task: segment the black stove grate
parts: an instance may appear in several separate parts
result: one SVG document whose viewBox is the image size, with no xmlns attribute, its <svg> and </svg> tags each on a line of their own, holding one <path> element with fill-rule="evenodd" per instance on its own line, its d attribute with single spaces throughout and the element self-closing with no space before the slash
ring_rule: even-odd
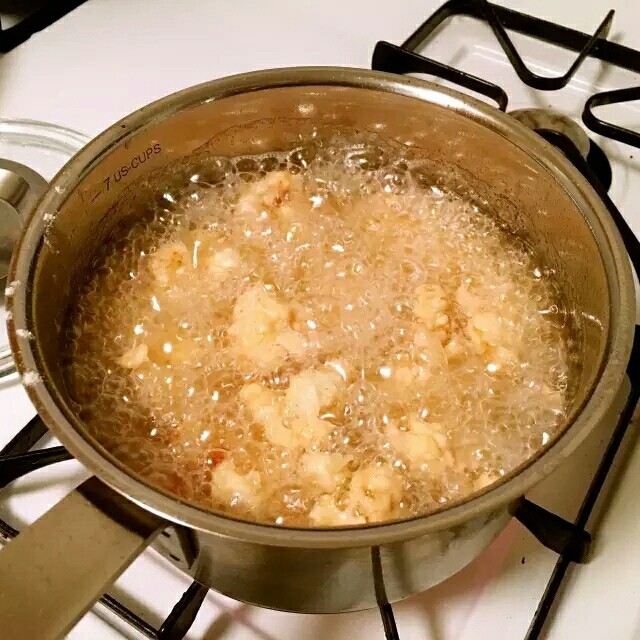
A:
<svg viewBox="0 0 640 640">
<path fill-rule="evenodd" d="M 606 40 L 614 15 L 611 10 L 592 36 L 480 0 L 449 0 L 429 18 L 400 46 L 380 40 L 375 46 L 372 63 L 374 69 L 399 73 L 424 73 L 436 76 L 494 100 L 501 110 L 507 110 L 508 96 L 504 89 L 486 80 L 415 53 L 443 23 L 453 16 L 469 16 L 485 22 L 491 27 L 520 79 L 531 87 L 545 91 L 558 90 L 566 85 L 587 57 L 596 58 L 616 66 L 640 73 L 640 52 Z M 640 328 L 636 328 L 636 337 L 628 368 L 631 391 L 575 521 L 569 522 L 523 498 L 514 506 L 513 514 L 542 544 L 558 553 L 558 560 L 529 628 L 525 640 L 536 640 L 541 637 L 547 618 L 568 568 L 572 562 L 581 563 L 587 560 L 592 537 L 585 528 L 627 431 L 640 396 Z M 0 488 L 31 471 L 72 457 L 61 447 L 32 451 L 33 447 L 46 434 L 46 426 L 36 415 L 0 453 Z M 144 636 L 153 640 L 180 640 L 187 634 L 207 593 L 207 588 L 194 581 L 177 603 L 159 629 L 153 627 L 115 599 L 106 594 L 100 599 L 101 603 Z M 640 274 L 640 244 L 607 195 L 612 171 L 594 173 L 594 168 L 607 163 L 604 155 L 595 163 L 584 159 L 571 141 L 563 135 L 553 131 L 539 130 L 539 134 L 557 147 L 572 161 L 591 183 L 607 207 L 622 236 L 636 272 Z M 577 57 L 566 73 L 556 78 L 541 77 L 531 72 L 519 55 L 506 30 L 512 30 L 576 52 Z M 597 118 L 593 113 L 594 108 L 602 105 L 640 100 L 640 86 L 595 94 L 586 101 L 583 113 L 584 124 L 592 131 L 615 140 L 640 148 L 640 134 Z M 373 577 L 386 640 L 400 640 L 392 608 L 386 596 L 379 548 L 373 547 L 371 551 Z M 0 519 L 0 537 L 7 541 L 18 535 L 18 531 Z M 3 46 L 0 30 L 0 51 Z"/>
<path fill-rule="evenodd" d="M 563 26 L 490 3 L 485 0 L 448 0 L 399 46 L 383 41 L 376 43 L 371 66 L 377 70 L 399 73 L 423 73 L 438 77 L 494 100 L 504 112 L 508 104 L 508 96 L 504 90 L 493 83 L 433 60 L 417 53 L 443 24 L 454 16 L 467 16 L 485 22 L 492 30 L 520 79 L 530 87 L 548 92 L 565 87 L 587 58 L 593 58 L 636 73 L 640 73 L 640 52 L 606 39 L 615 14 L 611 10 L 592 36 Z M 558 77 L 545 77 L 534 74 L 526 66 L 506 30 L 511 30 L 579 54 L 566 73 Z M 640 149 L 640 134 L 601 119 L 594 115 L 593 108 L 606 105 L 640 100 L 640 86 L 598 93 L 586 100 L 583 112 L 583 122 L 591 131 Z"/>
<path fill-rule="evenodd" d="M 87 0 L 46 0 L 38 3 L 38 7 L 31 11 L 12 27 L 4 28 L 0 22 L 0 53 L 6 53 L 12 50 L 27 40 L 36 33 L 43 30 L 85 2 Z"/>
</svg>

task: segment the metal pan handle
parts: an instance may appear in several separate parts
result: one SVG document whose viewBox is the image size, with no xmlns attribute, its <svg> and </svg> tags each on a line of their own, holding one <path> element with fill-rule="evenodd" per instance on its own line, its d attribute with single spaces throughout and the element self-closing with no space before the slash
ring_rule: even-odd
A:
<svg viewBox="0 0 640 640">
<path fill-rule="evenodd" d="M 7 258 L 12 248 L 12 242 L 16 238 L 25 217 L 47 188 L 48 183 L 40 174 L 26 166 L 16 162 L 0 159 L 0 284 L 6 282 Z M 4 344 L 0 346 L 0 379 L 15 372 L 11 351 L 8 345 Z"/>
<path fill-rule="evenodd" d="M 2 637 L 14 640 L 55 640 L 64 637 L 71 628 L 163 528 L 168 524 L 155 515 L 139 507 L 92 477 L 65 498 L 0 550 L 0 619 L 2 623 Z"/>
</svg>

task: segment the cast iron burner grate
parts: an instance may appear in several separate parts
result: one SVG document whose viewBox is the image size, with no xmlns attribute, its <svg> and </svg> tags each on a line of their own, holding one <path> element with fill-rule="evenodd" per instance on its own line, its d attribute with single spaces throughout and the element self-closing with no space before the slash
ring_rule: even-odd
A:
<svg viewBox="0 0 640 640">
<path fill-rule="evenodd" d="M 399 73 L 424 73 L 433 75 L 490 98 L 504 111 L 508 103 L 507 93 L 496 84 L 415 53 L 448 18 L 459 15 L 474 17 L 490 26 L 521 80 L 531 87 L 545 91 L 558 90 L 566 85 L 587 57 L 596 58 L 616 66 L 640 73 L 640 52 L 606 40 L 615 12 L 610 12 L 592 36 L 480 0 L 449 0 L 429 18 L 400 47 L 381 40 L 376 44 L 372 62 L 373 69 Z M 636 327 L 634 345 L 627 371 L 631 385 L 628 398 L 574 522 L 570 522 L 523 498 L 513 507 L 513 515 L 545 546 L 558 553 L 558 559 L 524 640 L 535 640 L 541 636 L 549 612 L 569 566 L 587 560 L 592 537 L 585 528 L 627 431 L 640 396 L 640 328 Z M 611 168 L 602 150 L 591 140 L 588 153 L 583 154 L 572 140 L 563 133 L 551 129 L 534 127 L 537 133 L 559 148 L 588 179 L 608 209 L 622 236 L 636 272 L 640 274 L 640 244 L 606 193 L 611 182 Z M 32 450 L 48 430 L 37 415 L 0 452 L 0 488 L 31 471 L 72 458 L 63 447 Z M 176 604 L 160 628 L 156 629 L 111 596 L 104 594 L 100 602 L 145 637 L 155 640 L 180 640 L 186 636 L 209 589 L 194 581 Z M 507 29 L 577 52 L 577 58 L 564 75 L 552 78 L 538 76 L 527 68 L 510 39 Z M 640 86 L 594 94 L 585 103 L 582 118 L 585 125 L 595 133 L 640 148 L 640 134 L 594 116 L 593 109 L 602 105 L 640 100 Z M 372 570 L 386 640 L 400 640 L 392 608 L 386 597 L 379 547 L 371 549 Z M 0 538 L 9 541 L 20 533 L 0 519 Z M 0 50 L 6 47 L 0 30 Z"/>
<path fill-rule="evenodd" d="M 85 2 L 87 0 L 44 0 L 44 2 L 38 2 L 39 6 L 31 11 L 18 22 L 9 28 L 3 28 L 0 21 L 0 53 L 7 53 L 30 38 L 34 34 L 46 28 Z M 25 7 L 19 7 L 21 11 Z"/>
<path fill-rule="evenodd" d="M 371 66 L 377 70 L 399 73 L 421 73 L 433 75 L 485 96 L 496 102 L 499 108 L 505 112 L 508 104 L 508 95 L 504 89 L 489 81 L 451 67 L 416 53 L 450 17 L 469 16 L 485 22 L 492 30 L 520 79 L 530 87 L 545 91 L 557 90 L 566 86 L 588 57 L 640 74 L 640 52 L 606 39 L 614 17 L 614 11 L 610 11 L 593 36 L 481 0 L 449 0 L 433 14 L 399 47 L 383 40 L 375 45 Z M 576 59 L 564 75 L 556 77 L 539 76 L 528 69 L 508 34 L 507 29 L 578 53 Z M 640 100 L 640 86 L 596 93 L 586 101 L 582 115 L 583 123 L 594 133 L 640 148 L 640 134 L 598 118 L 592 110 L 597 107 Z"/>
</svg>

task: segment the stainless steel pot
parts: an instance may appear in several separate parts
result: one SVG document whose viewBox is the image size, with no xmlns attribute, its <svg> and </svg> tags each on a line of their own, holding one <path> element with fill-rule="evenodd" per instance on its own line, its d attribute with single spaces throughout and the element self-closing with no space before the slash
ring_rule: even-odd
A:
<svg viewBox="0 0 640 640">
<path fill-rule="evenodd" d="M 486 547 L 509 520 L 509 506 L 571 453 L 608 411 L 623 380 L 633 338 L 635 299 L 631 271 L 622 241 L 601 200 L 575 168 L 546 142 L 503 113 L 463 95 L 418 80 L 362 70 L 338 68 L 292 68 L 241 75 L 187 89 L 138 110 L 97 137 L 62 169 L 32 212 L 14 254 L 8 280 L 9 332 L 16 365 L 40 416 L 71 453 L 96 475 L 0 551 L 0 584 L 11 584 L 11 589 L 0 589 L 0 627 L 7 638 L 59 638 L 158 532 L 157 545 L 200 582 L 234 598 L 263 606 L 298 612 L 339 612 L 375 606 L 383 586 L 390 602 L 426 589 L 455 573 Z M 340 126 L 372 131 L 424 153 L 434 182 L 465 194 L 498 213 L 515 233 L 527 238 L 556 270 L 567 295 L 579 311 L 584 336 L 583 355 L 574 402 L 566 425 L 539 454 L 482 493 L 424 517 L 394 523 L 337 530 L 300 530 L 243 522 L 186 503 L 143 482 L 101 447 L 72 412 L 61 374 L 61 325 L 94 253 L 117 225 L 126 224 L 155 189 L 208 154 L 235 155 L 293 148 L 300 135 L 314 128 L 321 133 Z"/>
</svg>

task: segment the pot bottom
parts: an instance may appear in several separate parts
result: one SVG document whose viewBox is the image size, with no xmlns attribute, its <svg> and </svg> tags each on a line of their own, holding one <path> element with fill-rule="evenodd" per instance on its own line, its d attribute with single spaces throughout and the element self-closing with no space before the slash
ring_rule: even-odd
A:
<svg viewBox="0 0 640 640">
<path fill-rule="evenodd" d="M 180 528 L 170 529 L 159 537 L 154 547 L 174 564 L 205 586 L 233 599 L 260 607 L 294 613 L 323 614 L 348 612 L 375 608 L 378 604 L 376 593 L 382 586 L 389 602 L 397 602 L 435 586 L 458 572 L 479 555 L 505 527 L 511 516 L 504 509 L 474 519 L 461 526 L 427 535 L 412 540 L 373 547 L 307 549 L 258 545 Z"/>
</svg>

